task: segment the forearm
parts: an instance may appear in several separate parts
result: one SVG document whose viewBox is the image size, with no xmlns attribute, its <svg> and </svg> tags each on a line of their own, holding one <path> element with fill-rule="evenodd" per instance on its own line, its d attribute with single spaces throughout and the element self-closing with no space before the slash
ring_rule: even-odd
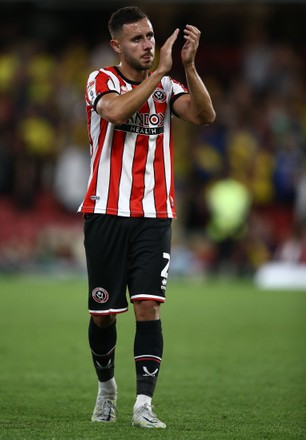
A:
<svg viewBox="0 0 306 440">
<path fill-rule="evenodd" d="M 97 112 L 104 118 L 110 122 L 116 124 L 121 124 L 131 117 L 134 114 L 138 111 L 151 95 L 163 77 L 163 72 L 155 71 L 139 85 L 131 91 L 119 95 L 113 94 L 108 94 L 103 96 L 97 105 Z"/>
<path fill-rule="evenodd" d="M 198 73 L 194 64 L 192 63 L 185 66 L 185 70 L 186 80 L 190 98 L 189 106 L 189 110 L 190 114 L 189 117 L 191 122 L 198 124 L 203 124 L 212 123 L 215 119 L 216 115 L 215 113 L 210 95 L 204 83 L 200 77 Z"/>
</svg>

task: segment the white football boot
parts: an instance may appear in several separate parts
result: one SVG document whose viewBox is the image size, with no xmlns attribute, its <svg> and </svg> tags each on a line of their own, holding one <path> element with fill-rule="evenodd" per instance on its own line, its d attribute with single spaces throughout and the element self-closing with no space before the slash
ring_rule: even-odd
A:
<svg viewBox="0 0 306 440">
<path fill-rule="evenodd" d="M 117 395 L 106 395 L 98 394 L 94 410 L 91 419 L 92 422 L 116 422 L 116 405 Z"/>
<path fill-rule="evenodd" d="M 132 420 L 132 426 L 146 428 L 166 428 L 166 424 L 160 421 L 152 411 L 153 408 L 154 407 L 146 403 L 135 410 L 134 411 L 134 412 Z"/>
</svg>

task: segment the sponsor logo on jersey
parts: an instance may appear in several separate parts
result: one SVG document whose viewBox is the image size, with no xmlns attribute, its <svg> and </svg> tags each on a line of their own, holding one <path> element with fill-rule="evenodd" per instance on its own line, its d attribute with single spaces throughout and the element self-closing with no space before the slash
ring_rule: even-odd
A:
<svg viewBox="0 0 306 440">
<path fill-rule="evenodd" d="M 105 303 L 107 302 L 109 298 L 109 294 L 106 289 L 100 287 L 96 287 L 92 292 L 92 297 L 96 302 L 101 303 Z"/>
<path fill-rule="evenodd" d="M 137 112 L 123 124 L 119 126 L 115 126 L 117 130 L 146 135 L 156 135 L 164 132 L 164 114 L 160 113 L 143 113 Z"/>
<path fill-rule="evenodd" d="M 116 126 L 116 130 L 128 132 L 137 134 L 141 134 L 149 136 L 152 135 L 156 135 L 164 132 L 164 127 L 150 128 L 142 127 L 133 125 L 123 124 L 119 126 Z"/>
<path fill-rule="evenodd" d="M 151 127 L 149 126 L 162 127 L 164 124 L 164 114 L 162 113 L 144 113 L 136 112 L 133 116 L 126 121 L 126 125 L 127 124 L 137 125 L 145 128 Z"/>
</svg>

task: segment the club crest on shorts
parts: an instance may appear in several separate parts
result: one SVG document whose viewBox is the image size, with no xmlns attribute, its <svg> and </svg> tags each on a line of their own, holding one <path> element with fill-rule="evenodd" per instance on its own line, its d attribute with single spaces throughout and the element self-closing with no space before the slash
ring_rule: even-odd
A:
<svg viewBox="0 0 306 440">
<path fill-rule="evenodd" d="M 96 302 L 101 303 L 105 303 L 107 302 L 109 298 L 109 294 L 106 289 L 100 287 L 96 287 L 92 292 L 92 297 Z"/>
</svg>

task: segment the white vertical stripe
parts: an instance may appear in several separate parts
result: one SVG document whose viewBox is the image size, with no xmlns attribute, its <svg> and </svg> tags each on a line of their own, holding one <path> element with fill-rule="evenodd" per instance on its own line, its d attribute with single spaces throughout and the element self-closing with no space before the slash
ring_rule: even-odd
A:
<svg viewBox="0 0 306 440">
<path fill-rule="evenodd" d="M 167 205 L 167 212 L 169 217 L 173 217 L 172 212 L 169 194 L 170 194 L 171 180 L 171 165 L 170 146 L 169 148 L 170 142 L 170 123 L 171 119 L 170 110 L 168 106 L 165 113 L 164 128 L 163 147 L 164 155 L 165 177 L 166 182 L 167 200 L 166 199 Z"/>
<path fill-rule="evenodd" d="M 154 162 L 156 147 L 156 136 L 149 136 L 147 159 L 144 180 L 145 189 L 144 187 L 143 207 L 144 215 L 152 217 L 152 216 L 156 217 L 156 211 L 154 195 L 155 178 L 154 173 L 154 165 L 153 167 Z"/>
<path fill-rule="evenodd" d="M 93 149 L 92 154 L 92 159 L 94 159 L 94 157 L 97 151 L 100 133 L 100 127 L 101 119 L 94 109 L 92 109 L 91 112 L 90 137 L 91 135 Z"/>
<path fill-rule="evenodd" d="M 171 178 L 171 172 L 174 172 L 171 169 L 170 143 L 171 116 L 170 106 L 167 106 L 167 109 L 165 113 L 164 137 L 163 141 L 163 145 L 165 166 L 165 174 L 167 194 L 167 211 L 168 217 L 172 218 L 173 217 L 170 198 Z M 164 77 L 162 80 L 162 84 L 168 98 L 168 102 L 171 100 L 172 94 L 180 93 L 185 91 L 182 86 L 178 83 L 173 82 L 170 77 Z"/>
<path fill-rule="evenodd" d="M 132 170 L 136 145 L 137 135 L 133 133 L 127 133 L 126 140 L 124 145 L 122 165 L 122 171 L 119 189 L 118 211 L 118 215 L 129 216 L 130 214 L 130 198 L 132 187 Z"/>
<path fill-rule="evenodd" d="M 134 158 L 137 136 L 136 134 L 126 133 L 123 151 L 122 164 L 122 169 L 120 181 L 119 185 L 118 206 L 118 215 L 130 216 L 130 199 L 133 179 L 132 174 L 132 170 Z M 125 82 L 125 87 L 127 91 L 132 90 L 132 85 Z"/>
</svg>

